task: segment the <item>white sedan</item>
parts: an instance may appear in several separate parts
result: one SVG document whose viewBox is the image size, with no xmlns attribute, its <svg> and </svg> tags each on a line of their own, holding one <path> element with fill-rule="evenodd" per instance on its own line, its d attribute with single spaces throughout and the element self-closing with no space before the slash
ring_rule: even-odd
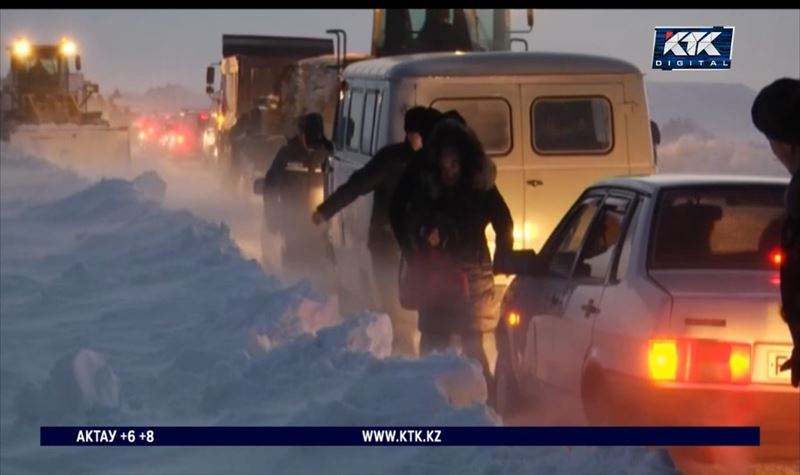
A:
<svg viewBox="0 0 800 475">
<path fill-rule="evenodd" d="M 779 313 L 780 230 L 784 214 L 784 196 L 789 180 L 773 178 L 655 175 L 650 177 L 609 179 L 594 185 L 582 194 L 547 241 L 539 255 L 517 253 L 508 261 L 516 276 L 505 294 L 501 311 L 503 317 L 497 331 L 498 357 L 495 377 L 498 411 L 505 416 L 518 404 L 533 402 L 542 391 L 562 392 L 581 400 L 586 418 L 593 424 L 761 425 L 763 444 L 773 434 L 784 444 L 800 435 L 800 393 L 789 385 L 789 374 L 778 369 L 791 353 L 791 336 Z"/>
</svg>

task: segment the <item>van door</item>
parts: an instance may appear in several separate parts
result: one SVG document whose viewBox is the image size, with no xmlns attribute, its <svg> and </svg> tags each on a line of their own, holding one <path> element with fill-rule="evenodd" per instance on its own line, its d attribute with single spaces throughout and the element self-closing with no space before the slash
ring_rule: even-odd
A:
<svg viewBox="0 0 800 475">
<path fill-rule="evenodd" d="M 329 234 L 335 258 L 339 295 L 344 307 L 351 310 L 357 308 L 377 308 L 378 299 L 372 273 L 371 258 L 367 244 L 372 207 L 372 194 L 365 196 L 361 196 L 334 216 L 329 223 Z M 353 173 L 365 165 L 374 153 L 375 119 L 380 109 L 380 90 L 365 84 L 348 84 L 340 109 L 337 130 L 335 155 L 330 164 L 328 189 L 331 193 L 347 182 Z"/>
<path fill-rule="evenodd" d="M 622 82 L 578 84 L 531 84 L 520 87 L 523 112 L 522 144 L 524 165 L 525 218 L 522 224 L 525 247 L 538 251 L 570 206 L 587 186 L 602 178 L 630 174 L 629 166 L 623 86 Z"/>
</svg>

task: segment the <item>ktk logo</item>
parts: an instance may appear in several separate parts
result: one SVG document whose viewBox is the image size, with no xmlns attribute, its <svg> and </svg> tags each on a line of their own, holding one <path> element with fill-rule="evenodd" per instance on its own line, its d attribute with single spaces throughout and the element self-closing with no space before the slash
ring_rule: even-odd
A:
<svg viewBox="0 0 800 475">
<path fill-rule="evenodd" d="M 664 48 L 664 54 L 671 53 L 677 56 L 695 56 L 705 51 L 708 55 L 715 56 L 720 56 L 719 51 L 714 47 L 713 42 L 722 32 L 710 32 L 706 33 L 700 32 L 683 32 L 674 33 L 670 32 L 665 33 L 666 42 Z M 680 46 L 681 41 L 687 45 L 685 50 Z"/>
<path fill-rule="evenodd" d="M 725 70 L 730 69 L 734 27 L 718 27 L 661 27 L 655 28 L 655 33 L 653 57 L 653 69 L 670 70 Z"/>
</svg>

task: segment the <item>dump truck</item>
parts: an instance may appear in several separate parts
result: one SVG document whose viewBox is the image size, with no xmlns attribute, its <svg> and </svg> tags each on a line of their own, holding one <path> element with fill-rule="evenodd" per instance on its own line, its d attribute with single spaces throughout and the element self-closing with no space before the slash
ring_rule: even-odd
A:
<svg viewBox="0 0 800 475">
<path fill-rule="evenodd" d="M 265 166 L 262 162 L 276 153 L 281 144 L 284 128 L 280 97 L 281 86 L 291 71 L 291 66 L 301 59 L 334 54 L 333 40 L 329 38 L 312 38 L 225 34 L 222 39 L 222 60 L 217 64 L 210 65 L 206 71 L 206 91 L 216 103 L 216 116 L 217 130 L 214 150 L 212 154 L 222 173 L 227 176 L 232 184 L 238 184 L 242 178 L 247 179 L 251 176 L 250 168 L 255 164 L 261 169 Z M 248 134 L 247 142 L 243 147 L 245 157 L 241 160 L 233 156 L 231 134 L 238 121 L 251 119 L 258 109 L 257 132 Z M 215 88 L 215 72 L 218 66 L 220 76 L 219 87 Z"/>
<path fill-rule="evenodd" d="M 10 67 L 2 87 L 2 137 L 14 146 L 24 152 L 45 158 L 64 165 L 108 165 L 114 167 L 130 163 L 130 143 L 128 127 L 112 127 L 103 117 L 102 111 L 89 111 L 89 100 L 100 91 L 98 85 L 86 80 L 81 72 L 81 60 L 76 43 L 64 37 L 56 44 L 31 44 L 28 39 L 18 38 L 10 48 Z M 74 73 L 70 67 L 70 63 L 74 64 Z"/>
</svg>

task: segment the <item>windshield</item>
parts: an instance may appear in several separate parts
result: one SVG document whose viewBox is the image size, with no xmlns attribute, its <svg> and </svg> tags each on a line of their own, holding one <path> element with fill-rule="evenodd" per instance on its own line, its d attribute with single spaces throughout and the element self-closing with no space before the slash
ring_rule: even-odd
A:
<svg viewBox="0 0 800 475">
<path fill-rule="evenodd" d="M 506 40 L 508 25 L 504 10 L 484 9 L 388 9 L 383 11 L 376 34 L 376 56 L 442 51 L 489 51 L 499 49 L 508 49 Z"/>
<path fill-rule="evenodd" d="M 784 201 L 785 186 L 731 186 L 727 187 L 695 187 L 665 192 L 660 200 L 655 219 L 649 267 L 653 269 L 712 269 L 773 270 L 777 268 L 773 257 L 779 250 L 781 231 L 784 218 Z"/>
</svg>

